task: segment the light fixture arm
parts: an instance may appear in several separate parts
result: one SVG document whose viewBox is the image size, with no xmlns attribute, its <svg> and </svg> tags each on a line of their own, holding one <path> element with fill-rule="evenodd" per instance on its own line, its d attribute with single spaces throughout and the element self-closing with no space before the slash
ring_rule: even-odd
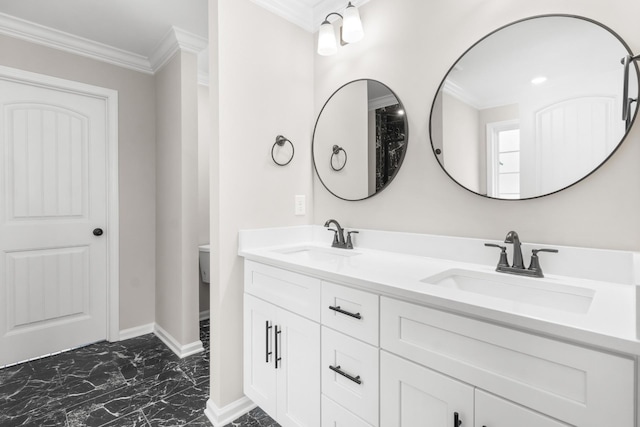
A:
<svg viewBox="0 0 640 427">
<path fill-rule="evenodd" d="M 330 13 L 326 16 L 324 22 L 323 20 L 322 24 L 329 23 L 328 18 L 333 15 L 337 15 L 338 16 L 342 19 L 343 19 L 343 16 L 340 14 L 336 12 L 331 12 L 333 13 Z"/>
</svg>

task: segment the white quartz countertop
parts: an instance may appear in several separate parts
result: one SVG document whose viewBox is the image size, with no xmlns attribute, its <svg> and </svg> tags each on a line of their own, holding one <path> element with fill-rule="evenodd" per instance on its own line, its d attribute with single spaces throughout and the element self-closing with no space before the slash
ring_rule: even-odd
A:
<svg viewBox="0 0 640 427">
<path fill-rule="evenodd" d="M 242 233 L 252 233 L 248 230 L 241 232 L 239 255 L 246 259 L 317 277 L 324 280 L 356 287 L 383 295 L 433 307 L 503 325 L 625 354 L 640 355 L 640 342 L 636 336 L 636 286 L 603 280 L 594 280 L 555 274 L 545 274 L 544 279 L 515 277 L 520 281 L 543 281 L 545 286 L 558 286 L 561 294 L 563 287 L 575 287 L 588 292 L 593 298 L 586 312 L 567 310 L 523 299 L 519 301 L 501 297 L 499 293 L 492 296 L 428 283 L 430 278 L 454 270 L 468 271 L 500 277 L 503 273 L 495 273 L 495 264 L 479 263 L 361 247 L 351 250 L 331 248 L 329 243 L 315 239 L 303 240 L 311 235 L 303 233 L 299 238 L 282 239 L 273 246 L 270 239 L 243 238 Z M 498 252 L 492 252 L 497 263 Z M 334 251 L 344 251 L 335 256 Z"/>
</svg>

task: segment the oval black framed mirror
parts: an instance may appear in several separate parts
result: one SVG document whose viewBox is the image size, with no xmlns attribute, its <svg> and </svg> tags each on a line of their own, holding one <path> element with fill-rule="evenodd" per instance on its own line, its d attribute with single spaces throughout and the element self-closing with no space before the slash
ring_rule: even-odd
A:
<svg viewBox="0 0 640 427">
<path fill-rule="evenodd" d="M 398 97 L 390 88 L 378 81 L 369 79 L 359 79 L 343 85 L 330 96 L 320 112 L 314 128 L 312 147 L 314 167 L 319 179 L 328 191 L 340 199 L 351 201 L 363 200 L 379 193 L 389 185 L 399 171 L 405 156 L 408 140 L 408 127 L 405 109 Z"/>
<path fill-rule="evenodd" d="M 596 21 L 574 15 L 546 15 L 532 17 L 509 24 L 489 34 L 473 45 L 456 61 L 442 81 L 432 106 L 430 121 L 430 134 L 433 151 L 440 165 L 450 178 L 469 191 L 490 198 L 510 200 L 525 200 L 549 195 L 570 187 L 595 171 L 611 156 L 623 141 L 638 112 L 635 101 L 638 97 L 638 68 L 635 61 L 629 71 L 629 97 L 623 97 L 624 67 L 621 60 L 631 53 L 625 42 L 614 32 Z M 626 106 L 632 108 L 625 121 L 622 114 Z"/>
</svg>

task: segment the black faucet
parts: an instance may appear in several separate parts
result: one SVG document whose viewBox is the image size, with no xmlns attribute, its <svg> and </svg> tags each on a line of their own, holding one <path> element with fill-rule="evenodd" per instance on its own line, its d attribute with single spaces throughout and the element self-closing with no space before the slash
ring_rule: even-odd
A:
<svg viewBox="0 0 640 427">
<path fill-rule="evenodd" d="M 505 238 L 504 243 L 508 243 L 513 244 L 513 268 L 524 269 L 523 256 L 522 258 L 521 243 L 518 234 L 514 231 L 509 231 Z"/>
<path fill-rule="evenodd" d="M 351 235 L 353 233 L 358 233 L 358 231 L 348 231 L 346 241 L 344 235 L 344 229 L 340 225 L 335 219 L 330 219 L 324 223 L 324 227 L 329 227 L 333 223 L 336 227 L 335 229 L 329 228 L 329 230 L 334 232 L 334 238 L 332 243 L 332 247 L 340 248 L 345 249 L 353 249 L 353 245 Z"/>
<path fill-rule="evenodd" d="M 485 243 L 485 246 L 492 247 L 496 247 L 501 249 L 500 258 L 495 271 L 506 273 L 540 278 L 544 277 L 537 253 L 542 252 L 558 253 L 558 249 L 533 249 L 530 264 L 528 268 L 524 267 L 521 248 L 521 243 L 518 234 L 514 231 L 510 231 L 506 236 L 504 242 L 513 244 L 514 249 L 513 254 L 513 265 L 509 267 L 505 246 L 498 245 L 489 243 Z"/>
</svg>

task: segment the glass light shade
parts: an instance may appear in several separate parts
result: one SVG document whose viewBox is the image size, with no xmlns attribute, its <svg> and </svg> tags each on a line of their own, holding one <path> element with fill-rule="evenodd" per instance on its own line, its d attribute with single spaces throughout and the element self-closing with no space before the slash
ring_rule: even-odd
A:
<svg viewBox="0 0 640 427">
<path fill-rule="evenodd" d="M 350 43 L 354 43 L 359 41 L 363 38 L 364 34 L 362 24 L 359 13 L 358 9 L 350 3 L 349 4 L 344 13 L 342 34 L 342 38 L 345 42 Z"/>
<path fill-rule="evenodd" d="M 325 56 L 332 55 L 337 52 L 337 43 L 336 39 L 335 32 L 333 25 L 327 21 L 324 21 L 320 27 L 319 31 L 318 42 L 318 54 Z"/>
</svg>

